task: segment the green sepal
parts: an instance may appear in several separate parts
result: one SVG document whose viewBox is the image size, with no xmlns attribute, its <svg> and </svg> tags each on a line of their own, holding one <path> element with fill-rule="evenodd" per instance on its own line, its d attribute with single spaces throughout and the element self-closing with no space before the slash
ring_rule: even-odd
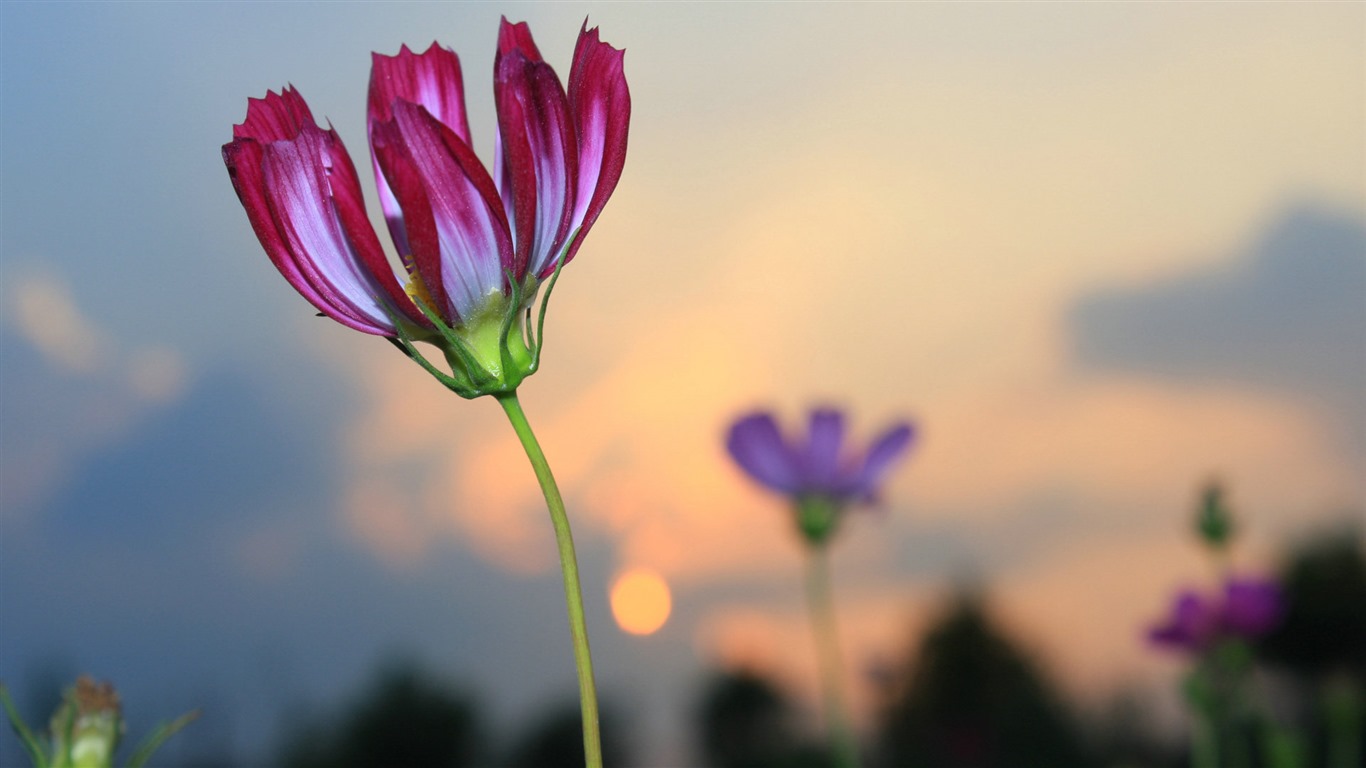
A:
<svg viewBox="0 0 1366 768">
<path fill-rule="evenodd" d="M 458 392 L 463 385 L 461 382 L 437 368 L 418 351 L 409 339 L 401 337 L 397 338 L 387 337 L 390 342 L 400 349 L 407 357 L 416 362 L 447 387 Z"/>
<path fill-rule="evenodd" d="M 453 365 L 449 374 L 436 367 L 415 347 L 414 339 L 407 325 L 394 315 L 390 316 L 396 330 L 396 336 L 385 338 L 406 356 L 418 364 L 447 388 L 469 399 L 486 393 L 472 382 L 468 374 L 471 370 L 483 370 L 475 362 L 472 354 L 465 344 L 434 310 L 421 300 L 415 298 L 413 303 L 434 326 L 442 343 L 438 344 L 448 355 L 455 354 L 461 365 Z"/>
<path fill-rule="evenodd" d="M 451 327 L 431 306 L 416 297 L 413 303 L 431 323 L 436 331 L 423 338 L 415 338 L 411 327 L 392 317 L 396 336 L 385 337 L 408 357 L 419 364 L 445 387 L 467 399 L 513 392 L 525 377 L 536 369 L 529 359 L 518 360 L 519 356 L 512 348 L 514 328 L 528 287 L 511 280 L 509 273 L 510 299 L 502 294 L 492 294 L 484 310 L 470 321 L 474 324 Z M 414 342 L 419 340 L 430 342 L 443 351 L 450 373 L 438 368 L 415 348 Z M 519 332 L 515 339 L 525 350 L 524 359 L 531 356 Z M 496 318 L 498 326 L 491 325 Z"/>
<path fill-rule="evenodd" d="M 173 720 L 160 723 L 136 748 L 126 764 L 126 768 L 144 768 L 152 755 L 164 742 L 200 716 L 200 710 L 193 710 Z"/>
<path fill-rule="evenodd" d="M 572 233 L 556 260 L 556 265 L 551 277 L 546 286 L 546 290 L 539 309 L 535 337 L 531 340 L 532 358 L 532 369 L 533 373 L 539 366 L 540 355 L 544 339 L 544 322 L 550 298 L 561 272 L 570 248 L 577 240 L 582 231 L 580 227 Z"/>
<path fill-rule="evenodd" d="M 406 356 L 415 361 L 447 388 L 468 399 L 489 395 L 502 395 L 514 392 L 525 378 L 538 370 L 544 335 L 544 324 L 549 300 L 569 252 L 580 236 L 582 229 L 576 229 L 560 251 L 539 308 L 534 329 L 529 324 L 539 282 L 533 274 L 520 282 L 509 269 L 504 271 L 508 294 L 491 293 L 482 309 L 457 327 L 450 326 L 436 310 L 419 297 L 412 297 L 413 303 L 434 328 L 434 332 L 415 326 L 389 311 L 396 335 L 385 338 Z M 444 352 L 450 373 L 438 368 L 415 348 L 414 341 L 431 342 Z M 495 335 L 490 335 L 496 317 L 498 323 Z"/>
<path fill-rule="evenodd" d="M 4 708 L 12 727 L 33 764 L 34 768 L 48 768 L 50 763 L 39 740 L 23 720 L 19 714 L 5 686 L 0 683 L 0 704 Z"/>
<path fill-rule="evenodd" d="M 478 390 L 493 379 L 475 360 L 473 352 L 455 330 L 446 324 L 436 311 L 418 298 L 413 301 L 419 309 L 438 330 L 444 342 L 443 349 L 448 355 L 454 354 L 460 365 L 452 367 L 452 372 L 458 380 L 462 373 L 470 383 L 471 391 Z M 478 394 L 461 396 L 472 397 L 485 393 L 479 390 Z"/>
<path fill-rule="evenodd" d="M 505 270 L 504 275 L 510 287 L 511 295 L 510 307 L 504 313 L 500 327 L 499 336 L 499 356 L 505 372 L 510 372 L 516 368 L 508 342 L 510 333 L 515 319 L 521 311 L 524 294 L 523 287 L 510 270 Z"/>
<path fill-rule="evenodd" d="M 811 545 L 818 546 L 825 544 L 838 528 L 841 516 L 841 506 L 834 500 L 819 494 L 807 494 L 799 497 L 796 502 L 796 522 L 800 533 Z"/>
</svg>

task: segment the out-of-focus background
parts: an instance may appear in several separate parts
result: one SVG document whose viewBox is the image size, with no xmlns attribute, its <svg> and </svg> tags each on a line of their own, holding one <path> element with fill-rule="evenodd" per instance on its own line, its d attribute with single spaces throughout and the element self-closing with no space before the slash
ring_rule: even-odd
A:
<svg viewBox="0 0 1366 768">
<path fill-rule="evenodd" d="M 0 673 L 32 720 L 41 720 L 59 686 L 86 670 L 120 687 L 135 735 L 192 706 L 205 715 L 161 753 L 169 765 L 255 765 L 326 750 L 354 703 L 379 687 L 463 721 L 487 760 L 534 765 L 575 697 L 553 540 L 532 473 L 493 401 L 460 401 L 382 342 L 320 318 L 270 267 L 233 193 L 218 152 L 252 97 L 292 82 L 368 168 L 363 118 L 370 54 L 438 41 L 461 54 L 476 151 L 492 159 L 491 67 L 500 14 L 529 22 L 542 51 L 563 78 L 584 16 L 625 53 L 634 106 L 627 166 L 619 188 L 555 293 L 542 370 L 521 388 L 575 522 L 598 672 L 620 765 L 699 765 L 719 738 L 698 723 L 789 710 L 798 732 L 815 735 L 815 664 L 802 613 L 799 548 L 782 502 L 753 486 L 727 461 L 721 436 L 736 413 L 775 407 L 794 429 L 810 403 L 849 407 L 861 436 L 903 416 L 921 425 L 919 444 L 891 478 L 880 510 L 852 516 L 833 554 L 848 682 L 865 742 L 875 743 L 898 694 L 934 654 L 925 630 L 1004 635 L 1058 700 L 1090 721 L 1152 719 L 1152 738 L 1180 740 L 1179 659 L 1154 653 L 1141 638 L 1178 588 L 1218 578 L 1188 533 L 1199 487 L 1222 481 L 1242 527 L 1234 567 L 1272 575 L 1315 536 L 1360 548 L 1366 455 L 1366 5 L 1325 3 L 703 4 L 7 3 L 0 5 Z M 668 619 L 655 630 L 633 608 L 609 606 L 609 587 L 636 570 L 662 578 L 672 597 Z M 18 746 L 5 734 L 0 763 L 18 761 Z M 957 615 L 949 606 L 957 589 L 975 596 Z"/>
</svg>

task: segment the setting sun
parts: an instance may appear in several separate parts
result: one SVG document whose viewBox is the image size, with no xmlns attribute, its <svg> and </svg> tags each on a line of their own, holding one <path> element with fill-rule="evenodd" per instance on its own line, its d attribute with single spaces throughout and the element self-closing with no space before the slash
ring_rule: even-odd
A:
<svg viewBox="0 0 1366 768">
<path fill-rule="evenodd" d="M 610 602 L 613 615 L 621 629 L 630 634 L 647 635 L 654 633 L 667 621 L 671 611 L 671 595 L 668 585 L 656 572 L 646 569 L 633 569 L 623 573 L 616 578 L 610 589 Z"/>
</svg>

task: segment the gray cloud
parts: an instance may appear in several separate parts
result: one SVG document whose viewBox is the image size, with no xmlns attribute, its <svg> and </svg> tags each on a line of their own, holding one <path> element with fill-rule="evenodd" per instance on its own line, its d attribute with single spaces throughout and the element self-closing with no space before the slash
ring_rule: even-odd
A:
<svg viewBox="0 0 1366 768">
<path fill-rule="evenodd" d="M 1128 373 L 1191 382 L 1231 383 L 1294 397 L 1316 408 L 1353 434 L 1349 439 L 1359 446 L 1366 445 L 1366 274 L 1366 225 L 1360 218 L 1304 206 L 1282 213 L 1256 240 L 1221 266 L 1145 286 L 1118 288 L 1086 296 L 1073 307 L 1068 320 L 1075 362 L 1085 369 Z"/>
<path fill-rule="evenodd" d="M 187 730 L 170 752 L 192 755 L 226 749 L 247 761 L 263 759 L 288 708 L 301 702 L 333 700 L 360 685 L 376 662 L 392 654 L 411 655 L 477 690 L 497 721 L 523 716 L 551 693 L 573 696 L 573 669 L 563 640 L 564 610 L 558 573 L 512 577 L 451 542 L 439 542 L 431 560 L 406 572 L 390 570 L 342 532 L 337 513 L 344 462 L 336 437 L 351 395 L 340 383 L 320 376 L 306 400 L 286 395 L 269 380 L 219 368 L 198 377 L 181 400 L 142 414 L 114 439 L 92 443 L 69 461 L 64 482 L 22 522 L 5 528 L 0 573 L 6 591 L 0 609 L 7 654 L 0 662 L 0 680 L 22 679 L 30 666 L 55 657 L 117 683 L 125 697 L 134 733 L 191 706 L 216 707 L 206 727 Z M 0 335 L 6 397 L 0 398 L 1 457 L 19 457 L 32 441 L 48 433 L 55 440 L 80 439 L 115 385 L 98 377 L 66 377 L 20 340 Z M 611 541 L 589 535 L 579 542 L 595 645 L 625 655 L 630 641 L 611 632 L 604 591 L 613 560 Z M 606 693 L 627 684 L 629 672 L 601 665 Z M 252 559 L 252 544 L 265 544 L 268 563 Z"/>
</svg>

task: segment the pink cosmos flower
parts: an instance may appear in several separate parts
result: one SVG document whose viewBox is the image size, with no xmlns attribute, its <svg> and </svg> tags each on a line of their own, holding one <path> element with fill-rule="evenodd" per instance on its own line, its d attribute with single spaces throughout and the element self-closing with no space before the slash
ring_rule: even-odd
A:
<svg viewBox="0 0 1366 768">
<path fill-rule="evenodd" d="M 811 543 L 822 543 L 835 530 L 842 509 L 850 503 L 868 503 L 875 499 L 884 476 L 910 445 L 915 432 L 909 423 L 898 423 L 879 435 L 865 452 L 846 443 L 844 414 L 832 408 L 816 408 L 811 411 L 806 435 L 784 437 L 772 413 L 757 412 L 741 417 L 729 429 L 726 446 L 733 459 L 751 478 L 772 490 L 792 499 L 796 507 L 799 528 Z"/>
<path fill-rule="evenodd" d="M 1222 595 L 1210 596 L 1186 589 L 1178 595 L 1168 618 L 1148 631 L 1148 638 L 1153 644 L 1196 653 L 1203 652 L 1222 639 L 1255 640 L 1276 627 L 1284 612 L 1284 601 L 1279 587 L 1274 582 L 1249 578 L 1233 578 L 1225 583 Z"/>
<path fill-rule="evenodd" d="M 501 329 L 504 348 L 512 325 L 520 341 L 521 321 L 541 281 L 572 259 L 618 183 L 624 166 L 631 102 L 623 70 L 623 52 L 600 41 L 597 29 L 581 28 L 566 89 L 539 52 L 526 24 L 502 21 L 494 67 L 497 140 L 492 175 L 472 152 L 459 57 L 435 43 L 420 55 L 403 46 L 396 56 L 373 55 L 368 104 L 368 129 L 380 204 L 404 269 L 393 268 L 366 216 L 359 177 L 337 132 L 319 127 L 302 96 L 293 87 L 249 101 L 247 115 L 222 151 L 232 182 L 262 245 L 285 279 L 322 313 L 355 330 L 382 336 L 468 344 L 478 357 L 490 343 L 488 329 Z M 507 357 L 496 349 L 479 361 L 495 368 Z"/>
</svg>

